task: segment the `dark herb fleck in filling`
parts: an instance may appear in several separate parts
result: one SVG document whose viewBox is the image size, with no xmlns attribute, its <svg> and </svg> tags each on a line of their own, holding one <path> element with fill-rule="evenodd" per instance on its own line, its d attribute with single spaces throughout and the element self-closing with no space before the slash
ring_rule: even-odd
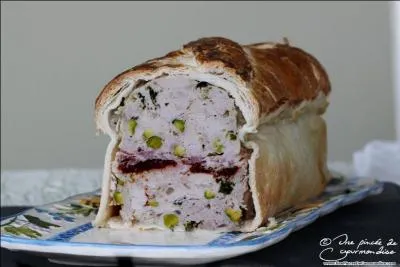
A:
<svg viewBox="0 0 400 267">
<path fill-rule="evenodd" d="M 154 91 L 154 89 L 152 87 L 148 86 L 147 88 L 149 91 L 149 93 L 151 100 L 154 105 L 154 106 L 158 106 L 156 98 L 158 94 L 158 92 Z"/>
<path fill-rule="evenodd" d="M 203 82 L 199 82 L 196 87 L 197 88 L 203 88 L 209 86 L 210 84 L 206 82 L 202 81 Z"/>
<path fill-rule="evenodd" d="M 189 232 L 192 231 L 198 227 L 200 223 L 201 224 L 203 222 L 199 221 L 201 222 L 191 221 L 187 221 L 186 223 L 185 221 L 184 228 L 185 226 L 185 231 Z"/>
<path fill-rule="evenodd" d="M 233 183 L 229 181 L 225 181 L 221 180 L 220 185 L 219 192 L 224 194 L 229 195 L 233 190 L 234 183 Z"/>
<path fill-rule="evenodd" d="M 138 96 L 139 97 L 142 104 L 142 109 L 145 109 L 146 105 L 145 100 L 145 96 L 143 96 L 139 91 Z"/>
<path fill-rule="evenodd" d="M 125 104 L 125 97 L 122 97 L 120 105 L 122 108 Z"/>
<path fill-rule="evenodd" d="M 181 206 L 184 200 L 186 200 L 186 197 L 184 197 L 176 199 L 173 203 L 174 205 Z"/>
</svg>

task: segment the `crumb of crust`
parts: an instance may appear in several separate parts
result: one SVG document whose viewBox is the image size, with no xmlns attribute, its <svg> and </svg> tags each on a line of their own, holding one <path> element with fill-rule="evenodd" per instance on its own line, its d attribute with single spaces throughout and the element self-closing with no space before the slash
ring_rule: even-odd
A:
<svg viewBox="0 0 400 267">
<path fill-rule="evenodd" d="M 267 228 L 272 228 L 277 226 L 278 224 L 275 218 L 276 217 L 269 217 L 268 219 L 268 223 Z"/>
</svg>

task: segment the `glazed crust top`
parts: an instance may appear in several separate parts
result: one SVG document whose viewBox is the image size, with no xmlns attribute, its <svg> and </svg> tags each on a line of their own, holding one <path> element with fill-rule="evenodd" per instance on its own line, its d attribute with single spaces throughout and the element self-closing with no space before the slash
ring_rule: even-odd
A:
<svg viewBox="0 0 400 267">
<path fill-rule="evenodd" d="M 218 75 L 222 73 L 227 73 L 249 89 L 258 106 L 259 118 L 267 117 L 271 113 L 283 106 L 292 108 L 298 106 L 301 102 L 314 100 L 319 95 L 327 96 L 331 89 L 329 78 L 324 68 L 313 56 L 301 49 L 290 45 L 286 42 L 282 43 L 275 43 L 269 42 L 246 45 L 241 45 L 231 40 L 220 37 L 207 37 L 188 43 L 179 50 L 171 52 L 164 56 L 150 60 L 125 71 L 117 76 L 108 83 L 96 98 L 95 109 L 97 121 L 103 106 L 120 91 L 125 79 L 137 79 L 148 73 L 153 73 L 162 70 L 167 73 L 171 70 L 187 70 L 195 64 L 196 68 Z"/>
</svg>

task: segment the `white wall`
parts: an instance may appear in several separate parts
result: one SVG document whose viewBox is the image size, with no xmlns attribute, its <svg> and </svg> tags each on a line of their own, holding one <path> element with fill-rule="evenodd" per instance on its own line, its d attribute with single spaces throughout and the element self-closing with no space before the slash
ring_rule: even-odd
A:
<svg viewBox="0 0 400 267">
<path fill-rule="evenodd" d="M 258 42 L 266 40 L 281 40 L 285 35 L 295 44 L 314 54 L 325 66 L 330 75 L 333 88 L 330 107 L 326 116 L 329 127 L 329 159 L 334 160 L 350 160 L 352 152 L 373 138 L 394 139 L 394 120 L 393 97 L 390 66 L 389 13 L 388 3 L 358 2 L 310 2 L 306 3 L 284 2 L 112 2 L 1 2 L 1 169 L 53 168 L 64 167 L 102 167 L 104 154 L 108 138 L 104 136 L 96 137 L 93 119 L 94 101 L 102 86 L 117 74 L 127 68 L 180 47 L 184 43 L 200 37 L 221 35 L 243 43 Z"/>
<path fill-rule="evenodd" d="M 400 142 L 400 74 L 400 16 L 400 2 L 391 2 L 390 8 L 391 10 L 391 19 L 392 41 L 392 50 L 393 54 L 392 59 L 393 67 L 392 74 L 393 72 L 394 87 L 395 95 L 394 93 L 395 116 L 396 134 L 397 138 Z"/>
</svg>

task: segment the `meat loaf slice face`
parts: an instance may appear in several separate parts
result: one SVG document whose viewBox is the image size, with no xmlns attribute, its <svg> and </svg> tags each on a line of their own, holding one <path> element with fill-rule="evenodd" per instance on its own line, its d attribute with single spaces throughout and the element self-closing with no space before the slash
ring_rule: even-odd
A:
<svg viewBox="0 0 400 267">
<path fill-rule="evenodd" d="M 188 43 L 178 50 L 136 66 L 118 75 L 106 85 L 97 98 L 95 107 L 97 128 L 110 136 L 111 140 L 106 151 L 100 208 L 93 225 L 98 227 L 153 228 L 191 231 L 198 228 L 210 230 L 225 231 L 235 230 L 252 231 L 267 223 L 268 219 L 283 210 L 320 194 L 330 179 L 326 161 L 326 126 L 322 115 L 327 108 L 330 83 L 327 74 L 322 66 L 312 55 L 287 43 L 264 43 L 241 45 L 222 37 L 209 37 Z"/>
<path fill-rule="evenodd" d="M 249 191 L 248 178 L 248 165 L 249 153 L 241 145 L 238 135 L 238 112 L 232 97 L 223 89 L 203 81 L 194 80 L 184 76 L 165 76 L 143 84 L 126 97 L 121 105 L 111 113 L 120 140 L 112 165 L 112 184 L 109 194 L 114 197 L 110 204 L 116 206 L 123 223 L 135 225 L 145 229 L 149 227 L 192 230 L 198 228 L 217 230 L 236 230 L 248 213 L 253 215 L 251 199 L 245 197 L 245 193 Z"/>
<path fill-rule="evenodd" d="M 237 113 L 233 98 L 223 89 L 204 82 L 192 80 L 185 77 L 170 77 L 166 76 L 152 81 L 134 90 L 125 101 L 124 106 L 120 108 L 119 113 L 121 114 L 119 128 L 119 132 L 121 136 L 120 150 L 135 155 L 138 161 L 151 158 L 158 159 L 200 158 L 204 159 L 217 154 L 219 159 L 227 163 L 236 160 L 240 151 L 240 142 L 237 136 Z"/>
</svg>

